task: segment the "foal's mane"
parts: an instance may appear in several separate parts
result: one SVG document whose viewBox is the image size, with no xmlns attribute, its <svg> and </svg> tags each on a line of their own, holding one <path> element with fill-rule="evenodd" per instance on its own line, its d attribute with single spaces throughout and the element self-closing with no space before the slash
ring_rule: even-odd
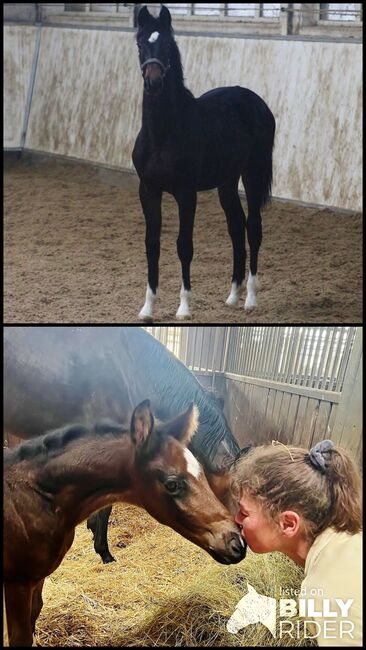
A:
<svg viewBox="0 0 366 650">
<path fill-rule="evenodd" d="M 83 438 L 107 435 L 119 436 L 128 432 L 125 425 L 105 420 L 89 426 L 79 424 L 69 424 L 49 432 L 36 438 L 24 442 L 11 449 L 4 449 L 4 464 L 14 464 L 26 460 L 30 460 L 39 457 L 43 460 L 46 458 L 52 458 L 61 455 L 65 450 L 68 444 L 76 440 Z"/>
</svg>

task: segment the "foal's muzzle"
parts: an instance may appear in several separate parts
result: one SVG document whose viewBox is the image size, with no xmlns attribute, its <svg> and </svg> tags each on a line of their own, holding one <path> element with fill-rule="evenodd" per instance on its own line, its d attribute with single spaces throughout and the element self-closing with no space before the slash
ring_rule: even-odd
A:
<svg viewBox="0 0 366 650">
<path fill-rule="evenodd" d="M 164 78 L 166 74 L 170 67 L 170 65 L 165 66 L 163 62 L 158 59 L 154 58 L 147 59 L 140 67 L 144 80 L 144 88 L 146 93 L 150 95 L 158 95 L 163 91 Z M 144 71 L 148 68 L 147 72 Z"/>
<path fill-rule="evenodd" d="M 160 95 L 163 89 L 163 78 L 161 77 L 154 79 L 149 78 L 151 77 L 144 77 L 144 89 L 147 94 L 152 95 Z"/>
<path fill-rule="evenodd" d="M 209 548 L 209 552 L 214 559 L 220 563 L 225 564 L 234 564 L 239 562 L 245 558 L 247 547 L 247 545 L 240 533 L 230 533 L 225 536 L 225 548 L 220 552 L 213 548 Z"/>
</svg>

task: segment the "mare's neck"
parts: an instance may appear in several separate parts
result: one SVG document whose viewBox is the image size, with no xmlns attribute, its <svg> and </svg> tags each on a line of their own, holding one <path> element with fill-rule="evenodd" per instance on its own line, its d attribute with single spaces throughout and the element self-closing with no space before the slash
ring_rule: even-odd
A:
<svg viewBox="0 0 366 650">
<path fill-rule="evenodd" d="M 130 436 L 126 434 L 116 438 L 104 435 L 86 439 L 82 439 L 69 444 L 64 453 L 47 461 L 40 471 L 37 477 L 38 484 L 43 491 L 51 496 L 52 505 L 54 510 L 66 523 L 67 527 L 73 527 L 85 519 L 92 513 L 99 509 L 116 501 L 127 500 L 131 502 L 138 502 L 128 496 L 133 484 L 135 448 L 131 441 Z"/>
</svg>

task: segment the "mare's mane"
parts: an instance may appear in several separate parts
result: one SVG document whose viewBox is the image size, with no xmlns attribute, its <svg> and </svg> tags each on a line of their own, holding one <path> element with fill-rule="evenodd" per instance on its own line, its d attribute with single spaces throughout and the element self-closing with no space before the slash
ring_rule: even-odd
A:
<svg viewBox="0 0 366 650">
<path fill-rule="evenodd" d="M 190 447 L 207 469 L 218 470 L 215 458 L 220 443 L 224 441 L 226 447 L 234 458 L 239 452 L 239 447 L 230 430 L 220 407 L 215 397 L 203 388 L 199 382 L 185 366 L 151 336 L 151 345 L 149 351 L 150 358 L 154 361 L 151 366 L 159 369 L 159 383 L 152 375 L 151 380 L 157 385 L 162 403 L 162 407 L 158 411 L 158 415 L 163 421 L 167 414 L 163 412 L 165 402 L 170 408 L 178 413 L 183 411 L 187 406 L 186 394 L 190 395 L 190 400 L 194 401 L 199 411 L 199 424 L 198 429 L 192 439 Z M 197 385 L 194 397 L 191 395 L 193 382 Z M 146 375 L 150 370 L 145 367 Z"/>
</svg>

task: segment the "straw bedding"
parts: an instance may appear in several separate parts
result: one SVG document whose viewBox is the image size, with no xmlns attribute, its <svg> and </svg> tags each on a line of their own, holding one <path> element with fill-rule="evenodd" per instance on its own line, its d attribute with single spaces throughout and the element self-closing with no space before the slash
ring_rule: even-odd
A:
<svg viewBox="0 0 366 650">
<path fill-rule="evenodd" d="M 90 533 L 85 522 L 77 527 L 74 543 L 58 569 L 46 579 L 43 594 L 44 606 L 36 626 L 36 642 L 43 646 L 173 646 L 233 647 L 262 645 L 311 645 L 309 641 L 285 639 L 274 639 L 262 624 L 248 626 L 236 635 L 227 633 L 226 622 L 233 612 L 238 601 L 245 595 L 247 579 L 259 593 L 274 596 L 279 587 L 299 587 L 303 572 L 282 554 L 255 555 L 248 551 L 247 559 L 238 565 L 226 566 L 216 563 L 209 555 L 168 528 L 159 524 L 143 510 L 126 504 L 116 504 L 113 509 L 108 532 L 110 550 L 118 561 L 104 566 L 93 550 Z"/>
</svg>

